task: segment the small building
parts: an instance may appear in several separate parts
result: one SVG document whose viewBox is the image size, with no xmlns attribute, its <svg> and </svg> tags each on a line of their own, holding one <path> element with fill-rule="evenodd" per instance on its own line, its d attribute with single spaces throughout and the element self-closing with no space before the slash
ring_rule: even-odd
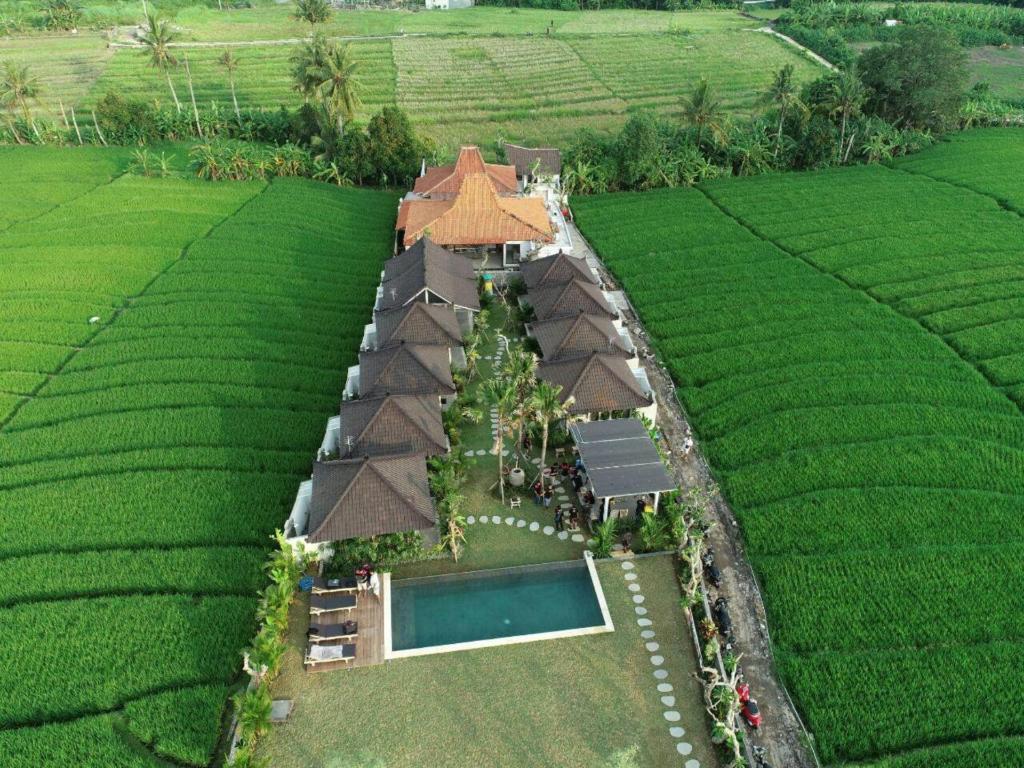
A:
<svg viewBox="0 0 1024 768">
<path fill-rule="evenodd" d="M 449 305 L 455 310 L 461 324 L 468 329 L 472 328 L 474 314 L 480 310 L 480 304 L 476 276 L 471 262 L 465 257 L 452 253 L 437 245 L 428 238 L 421 238 L 407 250 L 387 262 L 384 268 L 375 306 L 375 312 L 383 312 L 399 308 L 414 302 Z"/>
<path fill-rule="evenodd" d="M 560 251 L 556 254 L 528 262 L 520 267 L 520 275 L 527 288 L 532 290 L 547 285 L 564 284 L 576 279 L 600 285 L 600 281 L 584 258 L 572 256 Z"/>
<path fill-rule="evenodd" d="M 426 344 L 446 346 L 454 350 L 461 347 L 463 342 L 463 329 L 453 307 L 448 305 L 414 302 L 399 308 L 375 313 L 374 322 L 365 327 L 361 350 L 365 351 L 382 349 L 402 343 Z"/>
<path fill-rule="evenodd" d="M 425 9 L 436 9 L 449 10 L 471 8 L 474 4 L 474 0 L 425 0 Z"/>
<path fill-rule="evenodd" d="M 341 458 L 419 453 L 428 456 L 446 454 L 449 449 L 449 442 L 443 426 L 440 406 L 436 397 L 425 395 L 388 395 L 342 401 L 335 450 L 330 452 Z"/>
<path fill-rule="evenodd" d="M 575 316 L 566 316 L 544 321 L 535 322 L 527 325 L 527 334 L 536 340 L 544 360 L 550 362 L 598 353 L 619 356 L 635 365 L 637 361 L 635 348 L 627 330 L 618 327 L 605 315 L 587 314 L 582 312 Z"/>
<path fill-rule="evenodd" d="M 542 321 L 568 316 L 575 317 L 582 313 L 603 316 L 620 325 L 619 312 L 606 294 L 595 283 L 582 279 L 574 279 L 560 284 L 543 284 L 532 290 L 520 298 L 520 304 L 532 307 L 535 320 Z"/>
<path fill-rule="evenodd" d="M 652 423 L 656 422 L 657 406 L 652 389 L 642 368 L 632 368 L 623 357 L 611 354 L 594 353 L 589 355 L 562 360 L 541 362 L 537 369 L 537 378 L 560 387 L 560 398 L 563 403 L 573 398 L 568 410 L 570 415 L 587 420 L 597 418 L 602 415 L 633 414 L 646 418 Z"/>
<path fill-rule="evenodd" d="M 465 178 L 473 174 L 484 174 L 490 180 L 498 194 L 504 196 L 515 196 L 519 191 L 516 169 L 513 165 L 490 164 L 485 162 L 478 147 L 474 146 L 462 146 L 455 164 L 444 166 L 425 167 L 414 183 L 413 195 L 434 200 L 450 200 L 457 196 Z"/>
<path fill-rule="evenodd" d="M 390 394 L 399 395 L 431 395 L 437 397 L 442 408 L 446 408 L 455 398 L 456 390 L 451 373 L 452 356 L 450 349 L 444 346 L 401 343 L 381 350 L 359 353 L 359 365 L 350 367 L 344 395 L 345 399 L 378 397 Z"/>
<path fill-rule="evenodd" d="M 548 181 L 556 188 L 560 187 L 561 155 L 559 150 L 555 148 L 530 148 L 507 143 L 503 145 L 506 158 L 514 167 L 522 188 L 531 183 L 543 180 Z"/>
</svg>

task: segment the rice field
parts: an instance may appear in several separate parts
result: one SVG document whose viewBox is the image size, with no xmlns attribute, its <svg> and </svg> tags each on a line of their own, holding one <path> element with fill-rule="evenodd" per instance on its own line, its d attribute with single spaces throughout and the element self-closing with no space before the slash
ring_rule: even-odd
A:
<svg viewBox="0 0 1024 768">
<path fill-rule="evenodd" d="M 999 768 L 1020 765 L 1024 718 L 1012 707 L 991 707 L 991 691 L 1024 685 L 1016 660 L 1024 643 L 1019 560 L 1024 551 L 1024 426 L 1016 362 L 1022 358 L 1020 322 L 1024 283 L 1011 277 L 1024 263 L 1021 216 L 995 201 L 1020 192 L 1012 171 L 1024 160 L 1024 147 L 1015 131 L 973 133 L 913 157 L 905 170 L 874 167 L 716 182 L 702 188 L 579 199 L 574 207 L 584 232 L 628 290 L 674 379 L 705 454 L 741 522 L 748 552 L 763 587 L 779 669 L 827 764 L 905 768 L 942 765 Z"/>
<path fill-rule="evenodd" d="M 343 386 L 346 368 L 354 357 L 392 231 L 393 199 L 389 193 L 340 189 L 302 180 L 214 184 L 185 178 L 148 179 L 125 174 L 126 150 L 0 150 L 0 175 L 15 182 L 0 189 L 6 219 L 0 227 L 0 390 L 0 519 L 5 577 L 0 577 L 0 681 L 6 693 L 0 708 L 0 752 L 4 766 L 75 765 L 84 767 L 153 765 L 156 756 L 180 765 L 206 766 L 218 741 L 226 697 L 238 678 L 242 649 L 251 638 L 269 533 L 281 524 Z"/>
</svg>

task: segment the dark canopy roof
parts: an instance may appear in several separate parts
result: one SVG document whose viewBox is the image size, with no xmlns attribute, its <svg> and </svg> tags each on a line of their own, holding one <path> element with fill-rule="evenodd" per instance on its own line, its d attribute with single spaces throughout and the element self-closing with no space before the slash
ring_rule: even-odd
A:
<svg viewBox="0 0 1024 768">
<path fill-rule="evenodd" d="M 540 348 L 545 361 L 549 362 L 561 359 L 587 355 L 597 352 L 630 358 L 634 353 L 626 344 L 610 319 L 604 316 L 581 313 L 575 317 L 568 316 L 551 320 L 534 322 L 529 327 Z"/>
<path fill-rule="evenodd" d="M 591 282 L 578 279 L 574 279 L 563 284 L 545 284 L 529 291 L 525 296 L 525 301 L 533 307 L 536 320 L 546 320 L 566 316 L 576 316 L 582 312 L 590 314 L 601 314 L 613 319 L 618 317 L 618 312 L 609 304 L 600 288 Z"/>
<path fill-rule="evenodd" d="M 533 260 L 520 266 L 520 274 L 526 286 L 531 290 L 547 284 L 563 284 L 577 278 L 598 285 L 598 280 L 584 258 L 571 256 L 560 251 L 558 254 Z"/>
<path fill-rule="evenodd" d="M 531 148 L 505 143 L 504 148 L 507 160 L 515 166 L 517 175 L 522 176 L 532 171 L 534 164 L 539 161 L 538 173 L 546 175 L 559 175 L 561 168 L 561 159 L 560 150 L 553 148 Z"/>
<path fill-rule="evenodd" d="M 451 374 L 449 358 L 449 347 L 400 343 L 386 349 L 373 352 L 361 352 L 359 356 L 360 378 L 360 397 L 370 397 L 388 394 L 436 394 L 440 396 L 454 394 L 455 387 Z"/>
<path fill-rule="evenodd" d="M 597 497 L 626 497 L 676 489 L 676 484 L 662 462 L 655 445 L 641 422 L 634 418 L 574 423 L 569 430 L 577 446 L 589 480 Z"/>
<path fill-rule="evenodd" d="M 561 388 L 559 395 L 563 404 L 570 396 L 574 400 L 568 409 L 571 414 L 586 414 L 616 411 L 626 411 L 651 405 L 652 400 L 642 389 L 626 360 L 618 356 L 595 353 L 590 355 L 555 361 L 543 361 L 537 367 L 537 378 Z"/>
<path fill-rule="evenodd" d="M 406 251 L 390 260 L 385 265 L 380 309 L 387 310 L 398 308 L 420 297 L 425 289 L 444 302 L 475 311 L 480 309 L 477 283 L 472 265 L 466 257 L 449 252 L 425 238 L 421 238 Z"/>
<path fill-rule="evenodd" d="M 443 427 L 440 405 L 435 395 L 392 395 L 382 397 L 356 399 L 344 401 L 340 406 L 341 428 L 341 451 L 343 456 L 368 456 L 416 452 L 432 455 L 444 454 L 449 446 Z"/>
<path fill-rule="evenodd" d="M 377 334 L 377 347 L 383 348 L 402 342 L 420 344 L 431 344 L 447 346 L 460 346 L 463 340 L 462 333 L 455 311 L 450 305 L 413 302 L 403 307 L 376 313 L 374 321 Z"/>
</svg>

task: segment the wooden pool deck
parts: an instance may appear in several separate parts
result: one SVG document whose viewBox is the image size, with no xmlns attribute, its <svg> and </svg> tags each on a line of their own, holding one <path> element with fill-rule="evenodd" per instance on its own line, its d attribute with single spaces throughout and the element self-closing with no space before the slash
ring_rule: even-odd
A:
<svg viewBox="0 0 1024 768">
<path fill-rule="evenodd" d="M 356 607 L 350 611 L 334 613 L 317 617 L 317 623 L 323 626 L 339 624 L 349 620 L 357 621 L 358 627 L 358 635 L 356 641 L 356 655 L 352 662 L 337 661 L 319 663 L 305 668 L 309 672 L 322 672 L 378 665 L 384 662 L 384 606 L 383 599 L 368 592 L 359 592 Z M 308 609 L 309 593 L 303 593 L 303 599 Z M 307 623 L 309 618 L 307 611 Z"/>
</svg>

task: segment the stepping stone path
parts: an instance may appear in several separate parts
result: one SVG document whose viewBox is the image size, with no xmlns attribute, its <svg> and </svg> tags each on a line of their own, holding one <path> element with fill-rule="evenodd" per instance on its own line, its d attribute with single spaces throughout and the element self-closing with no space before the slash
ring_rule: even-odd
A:
<svg viewBox="0 0 1024 768">
<path fill-rule="evenodd" d="M 558 532 L 558 537 L 560 540 L 564 540 L 568 539 L 569 535 L 567 531 L 562 531 Z"/>
<path fill-rule="evenodd" d="M 466 519 L 467 524 L 471 525 L 475 523 L 475 516 L 471 515 L 469 515 Z"/>
<path fill-rule="evenodd" d="M 501 522 L 501 517 L 497 515 L 493 515 L 491 519 L 494 524 L 500 524 Z"/>
<path fill-rule="evenodd" d="M 634 610 L 638 616 L 637 624 L 642 630 L 640 634 L 647 652 L 653 654 L 648 658 L 654 668 L 653 677 L 658 681 L 657 690 L 660 695 L 660 703 L 664 706 L 663 717 L 668 723 L 678 723 L 682 718 L 680 712 L 672 708 L 676 705 L 676 697 L 669 694 L 674 690 L 672 684 L 666 682 L 670 672 L 663 668 L 665 660 L 663 656 L 655 653 L 660 649 L 659 643 L 654 641 L 655 634 L 652 621 L 646 617 L 647 609 L 640 604 L 645 602 L 635 569 L 635 564 L 629 560 L 624 560 L 621 564 L 625 581 L 632 595 L 632 599 L 635 604 Z M 672 726 L 669 730 L 669 734 L 676 742 L 675 747 L 678 754 L 685 756 L 693 752 L 693 745 L 681 739 L 685 736 L 685 729 L 680 726 Z M 700 768 L 699 761 L 690 759 L 686 762 L 684 768 Z"/>
<path fill-rule="evenodd" d="M 576 543 L 581 543 L 584 541 L 584 537 L 581 534 L 577 533 L 572 535 L 572 541 Z"/>
<path fill-rule="evenodd" d="M 534 521 L 529 524 L 529 530 L 533 532 L 537 531 L 540 529 L 540 525 L 538 522 Z"/>
</svg>

